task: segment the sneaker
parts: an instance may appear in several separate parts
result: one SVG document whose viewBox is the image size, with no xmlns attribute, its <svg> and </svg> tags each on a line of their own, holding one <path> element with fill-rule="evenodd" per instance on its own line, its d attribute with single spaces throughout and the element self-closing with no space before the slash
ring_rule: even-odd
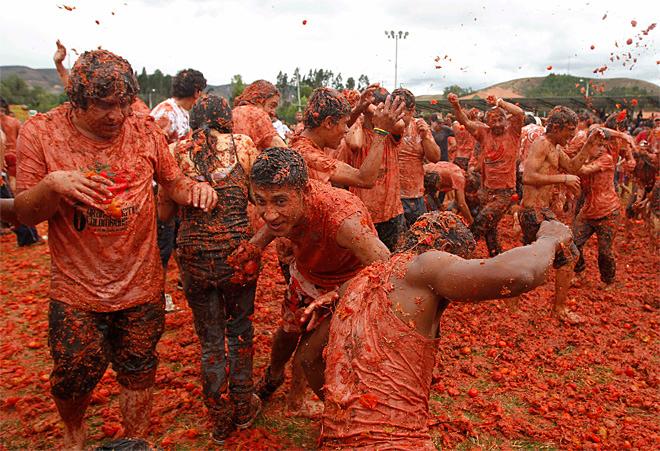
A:
<svg viewBox="0 0 660 451">
<path fill-rule="evenodd" d="M 213 415 L 214 426 L 210 436 L 213 442 L 220 445 L 224 445 L 225 441 L 229 436 L 235 429 L 235 425 L 234 424 L 231 417 L 231 413 L 226 414 L 222 415 L 217 414 Z"/>
<path fill-rule="evenodd" d="M 166 294 L 164 295 L 165 299 L 165 312 L 170 313 L 178 311 L 178 309 L 174 303 L 173 302 L 172 296 L 170 294 Z"/>
<path fill-rule="evenodd" d="M 283 383 L 285 378 L 284 377 L 284 373 L 279 380 L 272 380 L 270 373 L 270 365 L 257 385 L 256 392 L 257 396 L 263 401 L 268 400 L 272 395 Z"/>
<path fill-rule="evenodd" d="M 244 406 L 237 406 L 234 420 L 234 424 L 238 430 L 249 428 L 254 422 L 261 411 L 262 407 L 262 402 L 258 395 L 253 393 L 249 402 Z"/>
</svg>

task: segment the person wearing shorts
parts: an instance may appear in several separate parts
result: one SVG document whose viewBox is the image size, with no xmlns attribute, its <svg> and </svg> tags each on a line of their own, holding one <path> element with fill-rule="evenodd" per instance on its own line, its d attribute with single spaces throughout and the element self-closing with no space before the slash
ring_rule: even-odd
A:
<svg viewBox="0 0 660 451">
<path fill-rule="evenodd" d="M 28 120 L 20 132 L 17 147 L 17 193 L 14 205 L 18 219 L 29 226 L 48 220 L 51 273 L 49 316 L 49 345 L 54 364 L 51 376 L 51 392 L 64 425 L 64 449 L 83 449 L 85 440 L 84 415 L 94 389 L 111 362 L 120 385 L 119 402 L 125 434 L 130 437 L 145 437 L 149 425 L 153 386 L 158 362 L 156 346 L 164 327 L 163 273 L 156 244 L 156 214 L 152 180 L 156 180 L 176 203 L 195 206 L 209 212 L 215 205 L 218 196 L 208 184 L 189 181 L 179 170 L 168 149 L 165 137 L 151 120 L 132 114 L 132 105 L 139 89 L 133 70 L 126 60 L 106 50 L 96 50 L 82 54 L 72 68 L 67 89 L 70 102 Z"/>
</svg>

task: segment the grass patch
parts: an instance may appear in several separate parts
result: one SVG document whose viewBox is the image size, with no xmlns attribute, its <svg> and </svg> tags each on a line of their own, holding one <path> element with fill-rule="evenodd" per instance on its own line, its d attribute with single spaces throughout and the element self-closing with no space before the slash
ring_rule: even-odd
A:
<svg viewBox="0 0 660 451">
<path fill-rule="evenodd" d="M 292 442 L 298 447 L 306 449 L 315 448 L 318 434 L 318 425 L 310 419 L 298 417 L 291 417 L 287 418 L 278 416 L 262 415 L 256 420 L 255 424 L 264 428 L 278 435 L 286 438 Z"/>
</svg>

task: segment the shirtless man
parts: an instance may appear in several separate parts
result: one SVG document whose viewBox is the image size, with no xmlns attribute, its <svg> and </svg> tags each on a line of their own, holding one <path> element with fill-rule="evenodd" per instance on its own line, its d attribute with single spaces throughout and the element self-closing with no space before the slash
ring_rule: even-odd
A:
<svg viewBox="0 0 660 451">
<path fill-rule="evenodd" d="M 398 88 L 392 92 L 392 96 L 403 99 L 406 107 L 402 121 L 393 132 L 396 135 L 401 135 L 401 139 L 397 148 L 398 156 L 401 188 L 400 193 L 407 225 L 409 228 L 426 210 L 424 199 L 424 174 L 423 165 L 426 161 L 434 163 L 440 160 L 440 149 L 434 138 L 429 125 L 421 118 L 414 119 L 416 109 L 415 96 L 408 89 Z"/>
<path fill-rule="evenodd" d="M 294 150 L 282 148 L 272 148 L 264 151 L 256 160 L 253 166 L 250 179 L 257 212 L 267 224 L 254 235 L 251 243 L 262 249 L 276 237 L 285 237 L 291 241 L 294 261 L 291 265 L 289 285 L 282 309 L 283 315 L 282 322 L 273 339 L 270 363 L 257 391 L 262 400 L 268 399 L 283 382 L 285 365 L 296 349 L 301 333 L 299 319 L 305 307 L 319 296 L 335 289 L 354 276 L 364 267 L 378 260 L 387 260 L 390 252 L 378 238 L 366 207 L 357 197 L 345 190 L 337 189 L 314 180 L 308 180 L 307 167 L 301 155 Z"/>
<path fill-rule="evenodd" d="M 51 267 L 51 280 L 49 310 L 49 345 L 54 364 L 50 378 L 51 392 L 64 425 L 64 449 L 83 449 L 85 440 L 84 415 L 94 389 L 111 362 L 120 386 L 119 403 L 125 435 L 129 437 L 146 437 L 149 425 L 153 389 L 158 361 L 156 346 L 164 328 L 163 275 L 156 245 L 156 206 L 152 184 L 154 178 L 176 203 L 211 210 L 217 202 L 217 194 L 207 183 L 196 183 L 183 176 L 169 152 L 165 138 L 152 121 L 132 114 L 131 107 L 139 88 L 129 62 L 105 49 L 83 53 L 73 66 L 66 92 L 71 101 L 28 120 L 21 130 L 17 146 L 18 164 L 15 211 L 22 223 L 33 225 L 48 220 Z"/>
<path fill-rule="evenodd" d="M 564 185 L 577 195 L 580 189 L 580 178 L 576 174 L 588 157 L 590 148 L 598 144 L 597 139 L 600 135 L 598 131 L 594 132 L 580 151 L 571 160 L 559 146 L 564 146 L 574 135 L 578 120 L 577 115 L 571 110 L 561 105 L 552 109 L 548 115 L 545 134 L 537 138 L 530 147 L 524 169 L 524 185 L 522 205 L 519 215 L 523 244 L 530 244 L 536 239 L 536 235 L 543 221 L 556 220 L 555 215 L 550 207 L 553 195 L 553 188 L 558 185 Z M 553 265 L 556 269 L 554 311 L 558 318 L 571 324 L 577 324 L 581 319 L 574 313 L 569 311 L 566 305 L 567 292 L 573 275 L 574 257 L 577 257 L 577 249 L 573 248 L 568 256 L 568 250 L 557 255 Z M 559 173 L 560 169 L 567 173 Z"/>
<path fill-rule="evenodd" d="M 494 107 L 486 113 L 486 124 L 469 119 L 461 107 L 457 96 L 451 92 L 447 99 L 452 105 L 458 121 L 470 132 L 479 143 L 481 147 L 478 162 L 482 179 L 482 188 L 479 195 L 481 208 L 472 225 L 472 230 L 476 239 L 484 237 L 491 257 L 501 253 L 501 248 L 498 241 L 497 228 L 499 222 L 510 206 L 516 183 L 516 164 L 524 115 L 523 110 L 515 105 L 501 99 L 490 96 L 487 100 Z"/>
<path fill-rule="evenodd" d="M 301 111 L 297 111 L 295 115 L 296 124 L 295 125 L 293 129 L 293 133 L 294 135 L 299 133 L 303 131 L 305 126 L 304 124 L 303 117 L 303 112 Z"/>
<path fill-rule="evenodd" d="M 457 208 L 468 226 L 472 224 L 473 220 L 470 210 L 467 204 L 465 195 L 466 179 L 465 175 L 462 169 L 455 164 L 444 161 L 436 163 L 428 163 L 424 165 L 424 170 L 425 174 L 424 181 L 425 195 L 428 202 L 432 207 L 431 210 L 442 210 L 442 200 L 439 199 L 438 193 L 453 192 Z"/>
<path fill-rule="evenodd" d="M 471 233 L 455 214 L 445 212 L 433 212 L 422 216 L 412 228 L 401 251 L 385 262 L 377 262 L 361 272 L 341 289 L 338 305 L 331 322 L 325 318 L 310 337 L 314 337 L 329 328 L 329 337 L 325 353 L 325 364 L 319 352 L 315 349 L 316 360 L 307 362 L 305 369 L 312 387 L 325 403 L 320 440 L 322 447 L 329 449 L 343 448 L 358 449 L 435 449 L 428 432 L 428 405 L 433 371 L 436 360 L 440 318 L 450 302 L 476 302 L 518 295 L 543 284 L 557 251 L 570 244 L 571 236 L 568 227 L 556 222 L 544 222 L 539 229 L 537 240 L 531 245 L 515 248 L 491 259 L 467 260 L 475 246 Z M 307 321 L 317 309 L 337 299 L 337 294 L 329 294 L 308 307 L 301 321 Z"/>
</svg>

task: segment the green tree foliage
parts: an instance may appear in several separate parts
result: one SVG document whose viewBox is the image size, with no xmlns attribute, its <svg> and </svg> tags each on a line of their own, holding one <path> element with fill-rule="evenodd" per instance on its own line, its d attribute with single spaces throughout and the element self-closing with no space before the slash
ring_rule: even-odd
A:
<svg viewBox="0 0 660 451">
<path fill-rule="evenodd" d="M 276 112 L 279 118 L 287 123 L 291 124 L 295 123 L 295 113 L 299 110 L 304 110 L 308 99 L 311 95 L 314 89 L 321 87 L 331 87 L 338 90 L 347 89 L 365 89 L 369 84 L 369 79 L 367 75 L 361 74 L 358 79 L 357 85 L 354 77 L 349 77 L 345 79 L 341 73 L 334 74 L 333 71 L 325 69 L 310 69 L 304 76 L 297 67 L 290 78 L 287 73 L 280 71 L 277 76 L 276 81 L 276 85 L 282 96 L 280 105 Z M 298 106 L 298 78 L 300 78 L 300 93 L 301 101 Z"/>
<path fill-rule="evenodd" d="M 237 74 L 232 77 L 231 82 L 231 94 L 230 103 L 233 103 L 234 99 L 240 95 L 243 91 L 245 89 L 245 85 L 240 74 Z"/>
<path fill-rule="evenodd" d="M 0 80 L 0 96 L 6 99 L 9 104 L 25 105 L 30 109 L 36 110 L 40 112 L 45 112 L 67 100 L 66 94 L 55 94 L 48 92 L 41 87 L 30 88 L 27 83 L 17 75 L 12 75 L 8 77 Z"/>
<path fill-rule="evenodd" d="M 569 75 L 553 73 L 543 78 L 541 83 L 528 89 L 523 93 L 528 97 L 572 97 L 582 95 L 581 89 L 585 87 L 585 94 L 587 84 L 590 84 L 589 97 L 606 96 L 636 96 L 649 95 L 648 91 L 638 86 L 619 86 L 612 88 L 608 88 L 608 82 L 605 80 L 601 81 L 597 79 L 583 78 Z M 602 93 L 599 87 L 603 88 Z"/>
<path fill-rule="evenodd" d="M 464 88 L 460 86 L 456 85 L 452 85 L 445 87 L 442 94 L 442 97 L 447 98 L 447 96 L 451 93 L 453 93 L 460 97 L 467 95 L 473 92 L 474 91 L 470 88 Z"/>
<path fill-rule="evenodd" d="M 146 70 L 144 67 L 141 72 L 137 77 L 140 88 L 139 96 L 148 104 L 151 99 L 152 107 L 171 96 L 171 90 L 172 76 L 163 74 L 160 70 L 156 69 L 153 74 L 147 74 Z"/>
</svg>

